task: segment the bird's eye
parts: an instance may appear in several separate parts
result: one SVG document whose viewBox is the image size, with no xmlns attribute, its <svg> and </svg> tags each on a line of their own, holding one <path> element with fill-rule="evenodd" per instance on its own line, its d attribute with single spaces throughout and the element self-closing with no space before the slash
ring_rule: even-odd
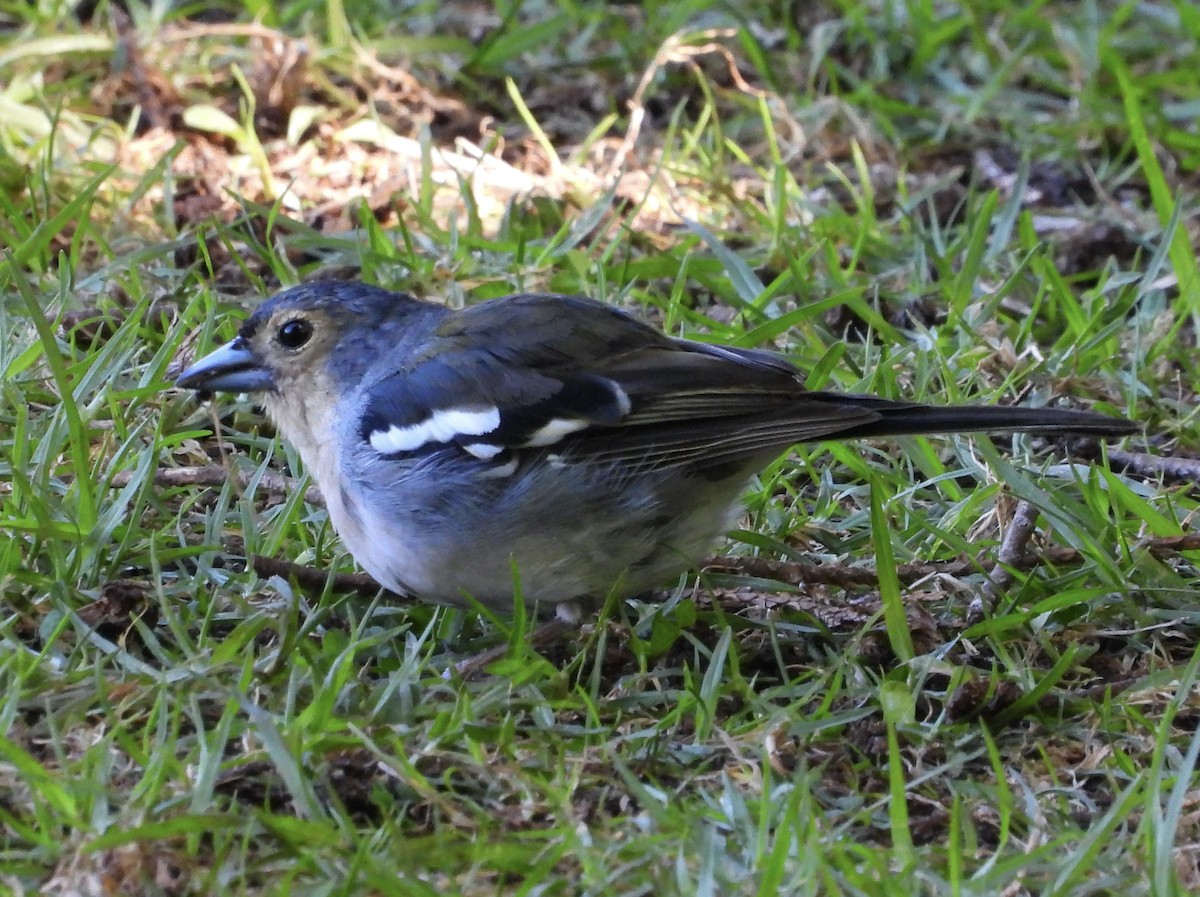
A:
<svg viewBox="0 0 1200 897">
<path fill-rule="evenodd" d="M 298 349 L 308 342 L 313 333 L 313 325 L 305 319 L 293 319 L 287 321 L 280 326 L 277 332 L 278 342 L 287 349 Z"/>
</svg>

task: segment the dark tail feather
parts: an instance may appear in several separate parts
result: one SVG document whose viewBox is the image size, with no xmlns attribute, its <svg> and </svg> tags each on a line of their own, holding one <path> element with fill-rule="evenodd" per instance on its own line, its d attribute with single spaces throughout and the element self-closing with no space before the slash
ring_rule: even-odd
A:
<svg viewBox="0 0 1200 897">
<path fill-rule="evenodd" d="M 888 400 L 873 396 L 814 392 L 806 394 L 805 398 L 864 410 L 872 410 L 880 414 L 879 419 L 837 432 L 837 438 L 849 438 L 904 435 L 924 435 L 975 432 L 1025 431 L 1049 434 L 1065 433 L 1114 437 L 1136 432 L 1139 428 L 1137 424 L 1129 420 L 1086 411 L 1046 408 L 1029 408 L 1013 406 L 934 406 Z"/>
</svg>

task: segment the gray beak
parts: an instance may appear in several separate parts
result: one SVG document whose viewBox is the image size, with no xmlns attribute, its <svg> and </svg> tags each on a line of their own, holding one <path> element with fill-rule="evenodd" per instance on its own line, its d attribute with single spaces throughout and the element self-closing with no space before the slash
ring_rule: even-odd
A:
<svg viewBox="0 0 1200 897">
<path fill-rule="evenodd" d="M 260 364 L 252 351 L 242 338 L 238 337 L 191 365 L 175 382 L 178 387 L 206 392 L 222 391 L 233 392 L 257 392 L 274 388 L 273 374 Z"/>
</svg>

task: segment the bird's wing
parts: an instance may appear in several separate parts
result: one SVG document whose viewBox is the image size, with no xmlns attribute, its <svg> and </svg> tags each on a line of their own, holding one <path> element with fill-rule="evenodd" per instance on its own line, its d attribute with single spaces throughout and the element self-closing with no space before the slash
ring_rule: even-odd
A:
<svg viewBox="0 0 1200 897">
<path fill-rule="evenodd" d="M 565 460 L 634 464 L 641 469 L 687 464 L 697 468 L 740 463 L 798 442 L 832 436 L 876 420 L 877 411 L 829 402 L 807 401 L 798 371 L 780 358 L 767 352 L 705 345 L 673 339 L 616 309 L 588 300 L 530 294 L 481 304 L 456 315 L 442 325 L 433 344 L 409 366 L 367 389 L 361 436 L 383 456 L 399 457 L 453 447 L 482 461 L 514 468 L 523 455 L 550 451 Z"/>
</svg>

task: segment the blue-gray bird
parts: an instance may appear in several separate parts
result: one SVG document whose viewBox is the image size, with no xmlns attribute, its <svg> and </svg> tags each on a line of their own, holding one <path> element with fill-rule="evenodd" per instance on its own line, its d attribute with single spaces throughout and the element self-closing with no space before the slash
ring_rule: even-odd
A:
<svg viewBox="0 0 1200 897">
<path fill-rule="evenodd" d="M 1135 431 L 1131 421 L 1085 411 L 1007 407 L 946 407 L 805 389 L 801 372 L 775 353 L 672 339 L 626 312 L 583 297 L 525 293 L 484 302 L 459 310 L 360 283 L 321 282 L 285 290 L 257 307 L 233 340 L 187 368 L 177 385 L 198 390 L 258 393 L 282 434 L 294 445 L 324 494 L 331 522 L 358 564 L 394 592 L 438 603 L 465 606 L 469 598 L 501 611 L 512 610 L 515 580 L 526 603 L 553 606 L 568 619 L 614 592 L 628 596 L 650 591 L 690 567 L 732 525 L 749 478 L 795 443 L 832 439 L 984 431 L 1028 431 L 1116 437 Z"/>
</svg>

